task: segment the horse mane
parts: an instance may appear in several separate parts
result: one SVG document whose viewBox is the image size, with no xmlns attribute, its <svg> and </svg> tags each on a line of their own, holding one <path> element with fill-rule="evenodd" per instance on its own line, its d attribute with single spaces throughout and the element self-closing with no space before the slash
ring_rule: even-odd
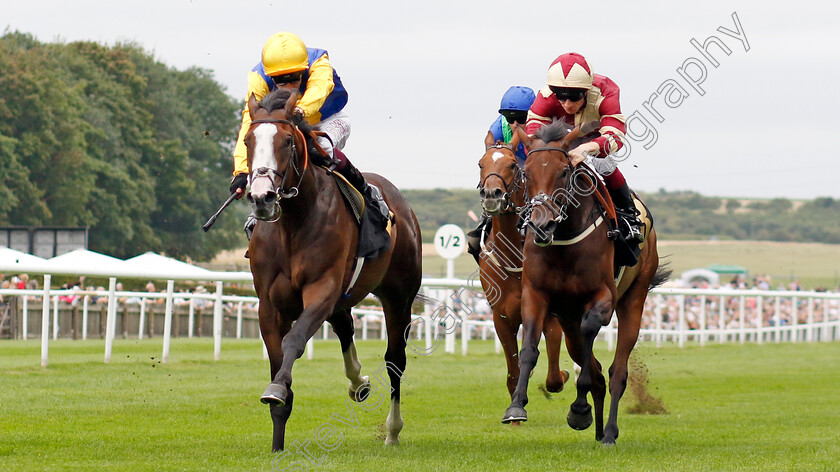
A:
<svg viewBox="0 0 840 472">
<path fill-rule="evenodd" d="M 572 129 L 565 122 L 557 120 L 538 129 L 535 133 L 535 137 L 541 140 L 545 143 L 562 140 Z"/>
<path fill-rule="evenodd" d="M 270 113 L 275 110 L 282 110 L 286 107 L 288 100 L 292 97 L 293 93 L 288 89 L 278 88 L 264 96 L 258 103 L 258 107 L 263 109 Z M 308 142 L 311 142 L 311 125 L 304 119 L 294 116 L 289 119 L 302 131 Z"/>
</svg>

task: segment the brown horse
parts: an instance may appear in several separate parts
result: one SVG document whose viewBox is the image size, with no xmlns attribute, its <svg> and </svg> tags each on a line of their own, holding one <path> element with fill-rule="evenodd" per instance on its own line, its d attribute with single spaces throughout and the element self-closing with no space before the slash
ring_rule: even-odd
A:
<svg viewBox="0 0 840 472">
<path fill-rule="evenodd" d="M 507 387 L 512 398 L 519 376 L 518 343 L 516 337 L 522 322 L 521 307 L 522 244 L 524 239 L 516 227 L 519 217 L 518 210 L 524 207 L 524 184 L 514 151 L 520 140 L 515 135 L 510 145 L 498 144 L 489 146 L 479 162 L 480 172 L 479 194 L 484 212 L 491 217 L 491 228 L 479 256 L 480 278 L 486 297 L 492 308 L 494 325 L 505 355 L 507 366 Z M 570 374 L 559 369 L 559 355 L 563 333 L 557 318 L 549 317 L 543 327 L 548 353 L 548 370 L 545 387 L 548 392 L 560 392 Z"/>
<path fill-rule="evenodd" d="M 350 398 L 363 403 L 375 388 L 362 373 L 353 340 L 354 324 L 350 309 L 371 292 L 381 300 L 387 325 L 388 341 L 385 359 L 391 388 L 391 404 L 386 423 L 386 444 L 396 444 L 403 422 L 400 412 L 400 379 L 406 365 L 404 333 L 411 320 L 411 305 L 420 287 L 421 275 L 421 238 L 416 217 L 399 191 L 387 180 L 375 174 L 365 174 L 366 179 L 381 189 L 385 200 L 394 214 L 389 248 L 378 258 L 365 261 L 359 274 L 354 269 L 358 228 L 334 180 L 324 168 L 309 165 L 308 158 L 313 137 L 303 120 L 290 120 L 297 97 L 284 89 L 269 94 L 258 103 L 252 95 L 249 102 L 252 123 L 245 140 L 251 177 L 250 199 L 258 221 L 249 244 L 250 264 L 259 301 L 260 328 L 270 359 L 271 381 L 260 400 L 269 405 L 274 427 L 273 451 L 284 449 L 285 427 L 293 406 L 292 365 L 302 354 L 307 342 L 327 320 L 339 338 L 347 377 L 350 381 Z M 356 274 L 355 284 L 349 294 L 343 295 Z"/>
<path fill-rule="evenodd" d="M 568 350 L 572 358 L 582 368 L 577 381 L 577 396 L 570 409 L 567 420 L 572 429 L 584 430 L 592 424 L 592 412 L 586 396 L 591 391 L 595 407 L 596 439 L 605 444 L 614 444 L 619 433 L 617 423 L 618 403 L 626 388 L 628 358 L 637 340 L 644 302 L 649 289 L 667 280 L 669 271 L 659 267 L 655 233 L 650 218 L 646 222 L 646 237 L 637 265 L 623 269 L 617 286 L 615 277 L 613 232 L 607 226 L 608 215 L 598 197 L 602 193 L 596 190 L 597 177 L 584 165 L 572 168 L 567 152 L 581 129 L 576 128 L 570 132 L 561 122 L 541 128 L 533 141 L 522 133 L 518 133 L 530 151 L 525 166 L 526 191 L 530 199 L 522 288 L 523 347 L 520 356 L 520 375 L 512 401 L 503 421 L 526 420 L 527 388 L 529 377 L 539 355 L 537 346 L 547 315 L 556 314 L 564 331 Z M 592 353 L 594 341 L 601 327 L 608 324 L 615 309 L 618 317 L 618 336 L 614 361 L 610 368 L 610 413 L 606 428 L 602 425 L 606 385 L 600 364 Z"/>
</svg>

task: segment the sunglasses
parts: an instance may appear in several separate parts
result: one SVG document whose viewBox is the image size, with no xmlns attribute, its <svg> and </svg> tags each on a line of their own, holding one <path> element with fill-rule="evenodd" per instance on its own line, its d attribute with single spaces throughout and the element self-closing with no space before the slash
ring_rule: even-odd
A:
<svg viewBox="0 0 840 472">
<path fill-rule="evenodd" d="M 522 124 L 526 123 L 527 117 L 527 111 L 513 111 L 505 110 L 500 112 L 509 124 L 513 124 L 515 122 Z"/>
<path fill-rule="evenodd" d="M 549 87 L 555 95 L 558 100 L 562 102 L 563 101 L 569 100 L 573 102 L 576 102 L 584 98 L 587 92 L 587 89 L 573 88 L 564 88 L 560 87 L 551 86 Z"/>
<path fill-rule="evenodd" d="M 276 85 L 284 85 L 301 81 L 302 79 L 303 71 L 291 73 L 271 77 L 273 81 Z"/>
</svg>

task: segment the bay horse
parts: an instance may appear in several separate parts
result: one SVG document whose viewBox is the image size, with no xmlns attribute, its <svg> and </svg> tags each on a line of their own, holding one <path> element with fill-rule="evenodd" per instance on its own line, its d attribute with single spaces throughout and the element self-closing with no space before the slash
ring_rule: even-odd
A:
<svg viewBox="0 0 840 472">
<path fill-rule="evenodd" d="M 583 164 L 573 167 L 567 152 L 580 131 L 580 126 L 569 131 L 561 121 L 540 128 L 533 140 L 519 129 L 518 134 L 529 150 L 525 166 L 526 193 L 530 197 L 522 285 L 523 346 L 520 355 L 520 374 L 511 404 L 505 413 L 503 421 L 526 420 L 527 389 L 529 377 L 538 357 L 538 341 L 547 317 L 556 314 L 566 336 L 567 348 L 571 357 L 582 368 L 576 384 L 577 394 L 566 420 L 573 429 L 582 430 L 592 425 L 592 412 L 586 396 L 591 392 L 595 409 L 595 438 L 605 444 L 614 444 L 619 433 L 617 423 L 618 403 L 626 388 L 628 358 L 638 338 L 644 302 L 650 289 L 664 282 L 671 273 L 664 267 L 660 268 L 652 220 L 646 219 L 646 237 L 636 265 L 622 269 L 618 286 L 615 278 L 614 247 L 611 231 L 605 223 L 611 203 L 602 204 L 597 197 L 608 193 L 596 190 L 597 176 Z M 601 327 L 610 322 L 614 310 L 618 315 L 618 335 L 614 359 L 609 371 L 610 410 L 606 429 L 602 423 L 606 384 L 600 364 L 593 354 L 593 345 Z"/>
<path fill-rule="evenodd" d="M 382 302 L 388 338 L 385 356 L 391 391 L 385 444 L 397 444 L 403 424 L 400 409 L 400 379 L 406 365 L 404 333 L 411 320 L 411 306 L 421 284 L 421 247 L 420 230 L 415 215 L 398 189 L 378 174 L 364 174 L 367 181 L 378 186 L 393 214 L 389 247 L 379 257 L 365 261 L 359 274 L 354 269 L 359 228 L 333 178 L 326 169 L 309 164 L 309 152 L 315 152 L 312 132 L 302 119 L 291 118 L 298 94 L 280 88 L 268 94 L 258 103 L 253 95 L 249 98 L 248 105 L 252 122 L 245 138 L 251 183 L 249 196 L 257 222 L 249 244 L 250 266 L 259 300 L 259 324 L 270 362 L 271 380 L 260 400 L 269 405 L 273 426 L 273 451 L 284 449 L 286 424 L 293 407 L 292 370 L 294 362 L 303 354 L 306 343 L 327 320 L 340 340 L 346 375 L 350 382 L 349 396 L 355 401 L 364 402 L 373 390 L 368 376 L 363 376 L 353 340 L 354 324 L 350 309 L 372 292 Z M 343 294 L 355 276 L 355 284 L 349 294 Z"/>
<path fill-rule="evenodd" d="M 521 312 L 522 245 L 524 238 L 517 228 L 519 212 L 525 205 L 524 184 L 514 151 L 520 142 L 518 136 L 514 135 L 510 144 L 497 144 L 489 146 L 479 162 L 480 171 L 479 194 L 483 210 L 491 219 L 491 227 L 478 258 L 480 280 L 487 299 L 492 309 L 494 326 L 504 352 L 507 366 L 506 384 L 512 399 L 519 376 L 518 344 L 517 335 L 522 323 Z M 549 317 L 543 326 L 548 354 L 548 370 L 544 387 L 548 393 L 561 392 L 570 374 L 559 368 L 559 357 L 563 333 L 556 317 Z"/>
</svg>

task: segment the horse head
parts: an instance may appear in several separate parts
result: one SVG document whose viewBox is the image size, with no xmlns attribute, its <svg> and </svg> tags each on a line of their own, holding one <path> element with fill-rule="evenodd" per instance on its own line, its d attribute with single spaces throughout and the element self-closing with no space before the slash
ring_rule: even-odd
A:
<svg viewBox="0 0 840 472">
<path fill-rule="evenodd" d="M 519 137 L 515 135 L 510 145 L 502 144 L 496 144 L 489 146 L 479 162 L 480 171 L 479 194 L 484 211 L 491 216 L 516 209 L 515 192 L 521 188 L 521 170 L 518 166 L 514 150 L 519 143 Z"/>
<path fill-rule="evenodd" d="M 308 165 L 308 155 L 305 138 L 300 128 L 304 124 L 290 119 L 298 97 L 296 92 L 285 89 L 279 89 L 268 94 L 258 103 L 253 93 L 249 98 L 248 107 L 251 123 L 244 140 L 246 146 L 251 185 L 247 198 L 251 203 L 256 219 L 276 221 L 282 213 L 280 201 L 296 196 Z"/>
<path fill-rule="evenodd" d="M 524 135 L 524 131 L 517 131 L 529 151 L 524 170 L 527 195 L 531 197 L 528 203 L 529 211 L 527 225 L 534 232 L 536 244 L 540 246 L 549 245 L 553 240 L 554 231 L 568 217 L 567 210 L 570 204 L 575 207 L 581 206 L 576 196 L 576 178 L 572 176 L 575 172 L 567 152 L 580 133 L 580 126 L 570 129 L 565 123 L 558 121 L 540 128 L 533 139 Z"/>
</svg>

